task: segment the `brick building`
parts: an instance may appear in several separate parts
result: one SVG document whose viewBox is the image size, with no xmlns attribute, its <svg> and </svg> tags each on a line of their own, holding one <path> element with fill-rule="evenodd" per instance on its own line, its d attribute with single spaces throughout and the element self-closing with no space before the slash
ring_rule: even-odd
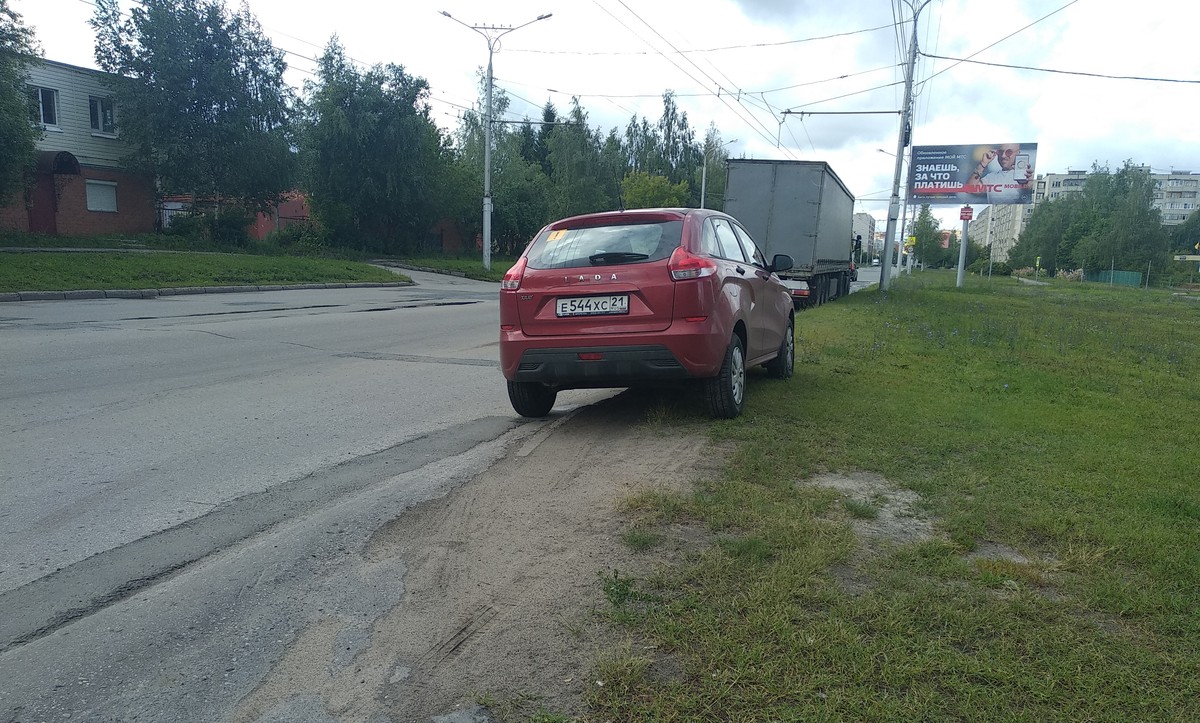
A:
<svg viewBox="0 0 1200 723">
<path fill-rule="evenodd" d="M 123 170 L 121 160 L 127 149 L 117 135 L 116 122 L 119 112 L 99 71 L 39 59 L 30 66 L 26 84 L 35 106 L 35 121 L 45 130 L 37 144 L 38 156 L 33 183 L 28 192 L 0 202 L 0 229 L 65 236 L 105 233 L 146 233 L 155 229 L 155 193 L 151 179 Z"/>
</svg>

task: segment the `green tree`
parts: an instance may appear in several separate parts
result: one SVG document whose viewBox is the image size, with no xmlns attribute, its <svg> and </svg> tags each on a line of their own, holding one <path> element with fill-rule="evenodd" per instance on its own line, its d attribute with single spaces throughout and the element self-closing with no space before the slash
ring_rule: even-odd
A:
<svg viewBox="0 0 1200 723">
<path fill-rule="evenodd" d="M 252 208 L 265 208 L 293 186 L 294 161 L 289 130 L 291 90 L 282 78 L 286 68 L 282 52 L 272 46 L 246 4 L 236 13 L 230 13 L 221 0 L 143 0 L 131 8 L 129 17 L 123 20 L 117 0 L 96 0 L 96 9 L 90 24 L 96 32 L 95 58 L 102 69 L 109 72 L 118 110 L 118 126 L 123 139 L 133 148 L 129 165 L 153 175 L 164 193 L 191 193 L 197 198 L 233 199 Z"/>
<path fill-rule="evenodd" d="M 652 175 L 642 171 L 634 171 L 627 175 L 621 183 L 622 195 L 625 208 L 639 208 L 682 207 L 688 203 L 690 196 L 688 184 L 686 180 L 674 185 L 664 176 Z"/>
<path fill-rule="evenodd" d="M 1200 212 L 1192 212 L 1183 223 L 1173 227 L 1171 234 L 1171 251 L 1180 254 L 1195 254 L 1200 253 L 1200 249 L 1197 249 L 1197 244 L 1200 244 Z"/>
<path fill-rule="evenodd" d="M 548 138 L 549 156 L 554 195 L 551 209 L 555 218 L 616 208 L 616 194 L 619 178 L 604 178 L 601 156 L 603 144 L 598 131 L 589 127 L 587 116 L 577 98 L 573 98 L 571 109 L 567 116 L 565 125 L 556 126 Z"/>
<path fill-rule="evenodd" d="M 388 64 L 360 72 L 350 61 L 335 36 L 319 59 L 316 80 L 306 84 L 306 99 L 299 133 L 302 187 L 309 193 L 314 215 L 332 235 L 334 242 L 388 254 L 416 249 L 445 208 L 442 191 L 461 179 L 452 173 L 447 142 L 430 117 L 427 81 L 408 75 L 401 66 Z"/>
<path fill-rule="evenodd" d="M 30 122 L 32 111 L 25 81 L 28 64 L 40 53 L 33 32 L 23 24 L 22 17 L 9 7 L 8 0 L 0 0 L 0 150 L 0 206 L 6 205 L 17 193 L 25 188 L 34 166 L 36 155 L 36 143 L 42 133 L 41 127 Z"/>
<path fill-rule="evenodd" d="M 942 248 L 942 236 L 938 219 L 933 215 L 929 204 L 922 204 L 909 230 L 909 235 L 916 237 L 915 255 L 925 266 L 936 268 L 957 265 L 957 258 L 956 251 L 952 261 L 952 249 Z"/>
<path fill-rule="evenodd" d="M 1041 256 L 1042 267 L 1054 274 L 1058 269 L 1075 268 L 1095 269 L 1115 267 L 1130 270 L 1144 270 L 1148 264 L 1161 269 L 1166 265 L 1169 235 L 1162 225 L 1159 211 L 1153 207 L 1156 185 L 1148 170 L 1126 161 L 1118 171 L 1094 165 L 1082 192 L 1039 205 L 1010 255 L 1014 267 L 1031 265 L 1037 256 Z"/>
<path fill-rule="evenodd" d="M 697 173 L 693 181 L 697 188 L 705 187 L 704 192 L 706 196 L 704 207 L 723 210 L 724 196 L 726 185 L 726 162 L 729 156 L 724 147 L 721 135 L 715 124 L 710 124 L 706 132 L 702 153 L 702 162 L 707 168 L 706 179 L 700 176 L 704 169 Z M 700 200 L 697 193 L 696 200 Z"/>
</svg>

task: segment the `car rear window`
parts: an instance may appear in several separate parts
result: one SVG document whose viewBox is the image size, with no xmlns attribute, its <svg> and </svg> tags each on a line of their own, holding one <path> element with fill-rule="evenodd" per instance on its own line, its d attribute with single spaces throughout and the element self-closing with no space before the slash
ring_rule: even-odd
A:
<svg viewBox="0 0 1200 723">
<path fill-rule="evenodd" d="M 681 220 L 596 226 L 545 231 L 533 242 L 527 255 L 527 266 L 536 269 L 552 269 L 653 262 L 668 258 L 680 244 L 683 225 Z"/>
</svg>

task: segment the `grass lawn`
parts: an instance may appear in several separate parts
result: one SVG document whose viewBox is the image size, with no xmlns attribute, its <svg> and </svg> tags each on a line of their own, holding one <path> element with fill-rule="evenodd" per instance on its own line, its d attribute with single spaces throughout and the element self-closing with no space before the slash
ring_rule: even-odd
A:
<svg viewBox="0 0 1200 723">
<path fill-rule="evenodd" d="M 0 253 L 0 292 L 96 289 L 137 289 L 194 286 L 259 285 L 280 285 L 306 283 L 389 282 L 407 280 L 404 276 L 361 262 L 300 257 L 180 253 L 99 253 L 38 252 L 34 253 Z"/>
<path fill-rule="evenodd" d="M 658 493 L 629 501 L 627 545 L 652 556 L 681 526 L 702 531 L 713 544 L 675 558 L 657 574 L 605 579 L 611 617 L 631 633 L 631 649 L 601 662 L 589 701 L 597 719 L 620 721 L 773 720 L 1200 720 L 1200 441 L 1200 300 L 1154 291 L 1078 285 L 1025 286 L 1007 278 L 968 278 L 965 289 L 954 288 L 955 273 L 929 271 L 901 278 L 886 295 L 870 290 L 797 315 L 797 375 L 788 382 L 754 376 L 744 417 L 710 424 L 715 443 L 733 443 L 736 451 L 724 478 L 682 495 Z M 708 424 L 701 409 L 664 401 L 646 425 L 662 430 Z M 872 536 L 871 530 L 897 524 L 919 533 L 906 538 Z M 870 483 L 856 488 L 823 484 L 832 472 Z"/>
</svg>

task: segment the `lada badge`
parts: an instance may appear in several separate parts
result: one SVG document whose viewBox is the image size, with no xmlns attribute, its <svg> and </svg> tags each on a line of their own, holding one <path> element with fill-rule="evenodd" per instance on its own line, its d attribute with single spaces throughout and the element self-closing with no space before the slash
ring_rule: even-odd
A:
<svg viewBox="0 0 1200 723">
<path fill-rule="evenodd" d="M 579 275 L 577 281 L 580 282 L 585 282 L 589 280 L 586 275 Z M 602 275 L 597 274 L 590 280 L 598 282 L 603 280 Z M 613 281 L 617 281 L 618 277 L 616 273 L 613 273 L 609 280 Z M 568 276 L 564 276 L 564 282 L 570 283 L 572 278 Z"/>
</svg>

